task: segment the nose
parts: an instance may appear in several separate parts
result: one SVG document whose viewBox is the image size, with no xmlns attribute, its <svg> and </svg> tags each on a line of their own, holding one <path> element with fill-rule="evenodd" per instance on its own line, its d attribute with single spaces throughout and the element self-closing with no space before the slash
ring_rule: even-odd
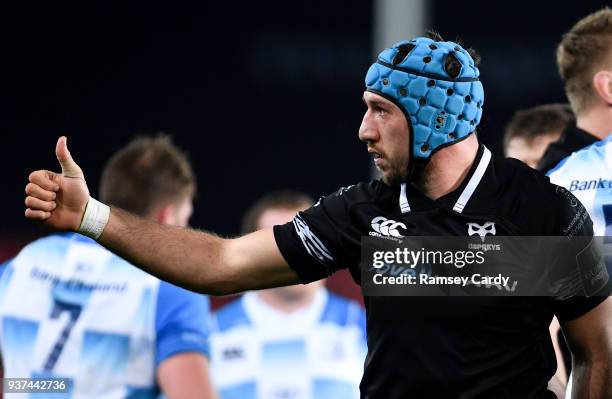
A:
<svg viewBox="0 0 612 399">
<path fill-rule="evenodd" d="M 367 110 L 363 117 L 362 122 L 360 126 L 358 135 L 360 141 L 368 143 L 369 142 L 374 142 L 378 140 L 378 131 L 371 111 Z"/>
</svg>

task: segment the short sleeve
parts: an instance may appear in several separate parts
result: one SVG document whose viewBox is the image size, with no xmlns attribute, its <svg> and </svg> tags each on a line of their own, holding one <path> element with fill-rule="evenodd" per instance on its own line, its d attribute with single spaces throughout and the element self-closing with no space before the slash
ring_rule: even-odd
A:
<svg viewBox="0 0 612 399">
<path fill-rule="evenodd" d="M 156 368 L 164 360 L 176 354 L 186 352 L 198 352 L 208 357 L 210 353 L 209 344 L 209 337 L 210 307 L 208 297 L 200 294 L 194 293 L 162 281 L 159 288 L 155 322 L 156 334 Z"/>
<path fill-rule="evenodd" d="M 576 260 L 576 274 L 574 283 L 581 285 L 581 295 L 564 296 L 553 299 L 554 311 L 560 321 L 568 321 L 578 318 L 594 308 L 606 299 L 612 292 L 612 285 L 602 257 L 595 251 L 593 239 L 581 239 L 581 237 L 593 237 L 593 223 L 587 211 L 581 202 L 568 190 L 562 187 L 553 185 L 554 189 L 554 209 L 556 214 L 555 235 L 573 237 L 564 248 L 562 248 L 556 256 L 566 259 Z M 589 280 L 584 279 L 580 276 L 590 276 Z M 589 281 L 595 281 L 597 285 L 591 285 Z"/>
<path fill-rule="evenodd" d="M 364 195 L 362 185 L 357 185 L 340 189 L 331 195 L 321 199 L 312 207 L 305 211 L 300 213 L 290 222 L 284 225 L 274 226 L 274 232 L 275 238 L 280 251 L 287 262 L 296 272 L 304 284 L 327 277 L 342 268 L 352 267 L 359 255 L 360 235 L 352 224 L 350 218 L 350 208 Z"/>
</svg>

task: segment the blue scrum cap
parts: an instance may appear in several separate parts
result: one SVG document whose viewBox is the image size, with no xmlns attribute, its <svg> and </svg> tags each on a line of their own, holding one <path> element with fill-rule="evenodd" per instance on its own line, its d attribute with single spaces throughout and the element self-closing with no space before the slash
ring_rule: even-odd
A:
<svg viewBox="0 0 612 399">
<path fill-rule="evenodd" d="M 459 45 L 453 42 L 438 42 L 422 36 L 408 41 L 401 41 L 379 53 L 378 59 L 368 70 L 365 80 L 367 90 L 380 95 L 395 103 L 405 114 L 411 125 L 412 160 L 426 162 L 436 150 L 444 146 L 452 144 L 466 137 L 475 130 L 481 119 L 484 96 L 483 88 L 479 78 L 479 70 L 469 53 Z"/>
</svg>

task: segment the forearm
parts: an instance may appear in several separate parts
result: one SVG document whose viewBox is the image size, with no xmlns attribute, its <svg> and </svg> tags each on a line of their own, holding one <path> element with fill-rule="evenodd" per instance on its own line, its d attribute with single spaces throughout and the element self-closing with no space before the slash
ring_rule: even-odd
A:
<svg viewBox="0 0 612 399">
<path fill-rule="evenodd" d="M 161 279 L 191 290 L 213 294 L 223 294 L 227 289 L 222 264 L 222 247 L 224 239 L 214 235 L 194 230 L 164 225 L 137 217 L 119 209 L 113 207 L 108 223 L 99 239 L 102 245 L 143 270 Z"/>
<path fill-rule="evenodd" d="M 190 290 L 213 295 L 224 295 L 248 290 L 269 288 L 300 283 L 298 275 L 287 265 L 276 244 L 272 229 L 266 229 L 235 239 L 224 239 L 212 234 L 189 229 L 163 225 L 139 218 L 119 209 L 113 208 L 107 224 L 99 238 L 100 243 L 115 253 L 141 269 L 161 279 Z"/>
<path fill-rule="evenodd" d="M 585 314 L 573 320 L 564 323 L 563 328 L 569 347 L 572 352 L 572 398 L 579 399 L 612 399 L 612 298 L 608 297 Z"/>
<path fill-rule="evenodd" d="M 202 355 L 198 353 L 188 352 L 176 354 L 162 362 L 157 371 L 157 378 L 161 389 L 167 399 L 217 399 L 210 376 L 210 372 L 208 360 Z"/>
<path fill-rule="evenodd" d="M 233 293 L 245 290 L 268 288 L 284 285 L 296 284 L 300 281 L 297 273 L 290 268 L 278 248 L 272 229 L 266 229 L 235 239 L 223 239 L 214 235 L 193 230 L 167 226 L 141 219 L 119 209 L 111 209 L 90 197 L 82 170 L 73 160 L 66 146 L 66 137 L 61 137 L 56 144 L 56 155 L 62 167 L 62 174 L 39 170 L 31 173 L 26 188 L 26 217 L 43 222 L 47 226 L 59 230 L 78 231 L 97 240 L 110 250 L 146 272 L 182 287 L 195 291 L 217 295 Z"/>
<path fill-rule="evenodd" d="M 572 398 L 583 399 L 607 399 L 612 398 L 612 369 L 611 364 L 612 360 L 609 355 L 595 360 L 578 360 L 574 362 L 572 373 Z"/>
<path fill-rule="evenodd" d="M 563 354 L 559 340 L 560 326 L 557 318 L 553 316 L 553 319 L 549 327 L 549 329 L 557 363 L 557 370 L 555 373 L 556 382 L 557 382 L 559 386 L 565 387 L 567 385 L 568 379 L 567 371 L 565 365 Z"/>
</svg>

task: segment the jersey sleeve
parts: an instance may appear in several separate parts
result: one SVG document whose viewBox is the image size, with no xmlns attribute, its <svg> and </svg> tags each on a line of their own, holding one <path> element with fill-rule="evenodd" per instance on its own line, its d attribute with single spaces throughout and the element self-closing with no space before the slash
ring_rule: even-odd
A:
<svg viewBox="0 0 612 399">
<path fill-rule="evenodd" d="M 198 352 L 208 357 L 210 353 L 209 344 L 209 337 L 210 307 L 208 297 L 194 293 L 162 281 L 159 288 L 155 321 L 156 337 L 156 368 L 164 360 L 176 354 L 186 352 Z"/>
<path fill-rule="evenodd" d="M 300 213 L 290 222 L 284 225 L 274 226 L 274 232 L 275 238 L 280 251 L 287 262 L 296 272 L 304 284 L 327 277 L 340 269 L 350 267 L 359 261 L 360 234 L 351 223 L 350 216 L 350 208 L 363 194 L 364 189 L 361 184 L 341 189 L 329 196 L 322 198 L 312 207 L 305 211 Z"/>
<path fill-rule="evenodd" d="M 555 199 L 553 203 L 556 216 L 555 220 L 554 235 L 570 237 L 568 244 L 559 249 L 556 258 L 565 265 L 569 264 L 573 265 L 574 274 L 565 273 L 564 286 L 561 290 L 567 292 L 568 287 L 580 287 L 572 293 L 559 295 L 553 298 L 553 310 L 560 321 L 569 321 L 582 316 L 605 300 L 612 292 L 612 282 L 609 277 L 602 257 L 597 251 L 593 238 L 593 224 L 587 211 L 581 202 L 568 190 L 559 186 L 553 186 Z"/>
</svg>

